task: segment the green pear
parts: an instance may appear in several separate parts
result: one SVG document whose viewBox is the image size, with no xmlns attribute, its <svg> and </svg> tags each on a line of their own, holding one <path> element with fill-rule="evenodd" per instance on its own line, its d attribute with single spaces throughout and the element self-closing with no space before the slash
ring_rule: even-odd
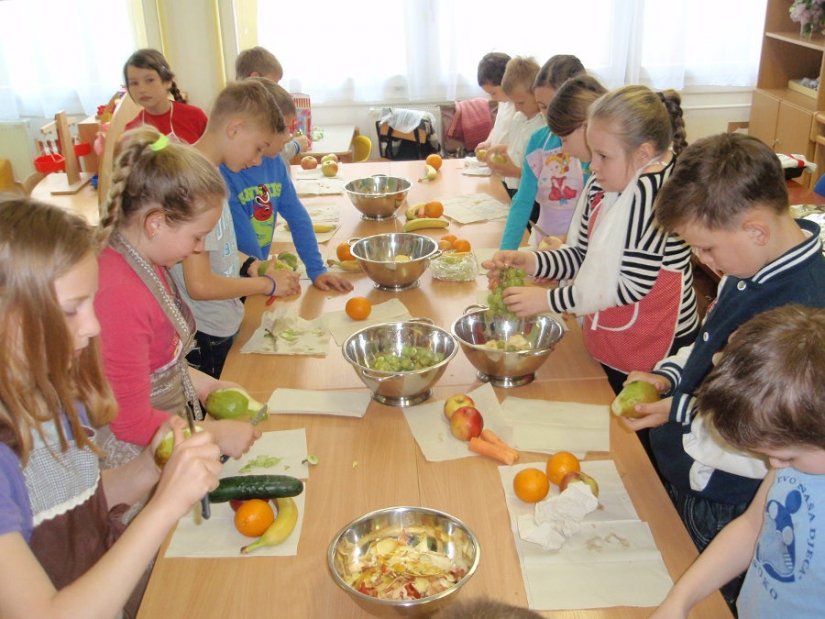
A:
<svg viewBox="0 0 825 619">
<path fill-rule="evenodd" d="M 174 433 L 170 429 L 164 436 L 162 440 L 158 443 L 154 451 L 154 457 L 155 463 L 162 468 L 171 457 L 174 447 Z M 187 439 L 192 435 L 188 427 L 182 430 L 184 439 Z M 199 426 L 195 427 L 196 432 L 200 432 L 204 430 Z"/>
<path fill-rule="evenodd" d="M 259 264 L 257 272 L 258 276 L 262 276 L 266 273 L 272 263 L 268 259 L 267 261 L 263 261 Z"/>
<path fill-rule="evenodd" d="M 660 400 L 660 395 L 655 386 L 650 383 L 643 381 L 632 381 L 624 386 L 622 390 L 616 397 L 611 404 L 611 410 L 614 415 L 635 418 L 641 416 L 634 411 L 635 404 L 650 403 Z"/>
<path fill-rule="evenodd" d="M 253 399 L 244 389 L 234 387 L 213 390 L 205 401 L 206 411 L 213 417 L 217 419 L 229 419 L 251 421 L 258 416 L 265 405 Z"/>
<path fill-rule="evenodd" d="M 288 252 L 282 252 L 277 255 L 277 259 L 282 262 L 288 265 L 293 271 L 297 271 L 298 265 L 298 257 L 294 253 Z"/>
</svg>

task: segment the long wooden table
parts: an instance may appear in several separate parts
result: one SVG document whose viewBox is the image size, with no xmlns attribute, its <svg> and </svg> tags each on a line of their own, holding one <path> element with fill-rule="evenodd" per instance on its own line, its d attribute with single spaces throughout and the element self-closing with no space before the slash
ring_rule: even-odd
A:
<svg viewBox="0 0 825 619">
<path fill-rule="evenodd" d="M 320 465 L 313 467 L 306 485 L 306 504 L 298 555 L 294 557 L 241 557 L 234 559 L 157 559 L 139 615 L 142 619 L 197 617 L 357 618 L 365 612 L 334 584 L 326 566 L 326 548 L 333 535 L 347 522 L 371 510 L 397 505 L 420 505 L 443 510 L 463 519 L 480 538 L 482 558 L 478 571 L 458 597 L 487 596 L 525 607 L 527 602 L 496 463 L 480 457 L 434 463 L 426 461 L 417 446 L 400 409 L 372 402 L 362 419 L 304 415 L 277 415 L 262 424 L 265 430 L 305 428 L 309 452 L 320 456 Z M 238 350 L 258 325 L 264 306 L 262 298 L 247 300 L 247 312 L 237 341 L 228 358 L 223 377 L 243 384 L 255 397 L 265 401 L 276 387 L 334 390 L 365 389 L 332 340 L 325 358 L 241 355 Z M 678 578 L 697 553 L 637 439 L 614 419 L 611 423 L 611 453 L 588 454 L 593 458 L 613 458 L 641 520 L 648 521 L 672 578 Z M 508 394 L 524 397 L 608 404 L 613 395 L 600 368 L 584 350 L 578 325 L 568 318 L 569 331 L 530 385 L 509 390 L 497 389 L 500 400 Z M 365 275 L 352 275 L 355 292 L 378 303 L 397 295 L 414 315 L 427 316 L 446 329 L 466 306 L 476 301 L 477 287 L 486 285 L 483 276 L 474 283 L 448 283 L 435 280 L 426 272 L 419 288 L 399 293 L 379 292 Z M 506 195 L 497 179 L 461 176 L 458 161 L 446 160 L 438 179 L 430 183 L 415 183 L 407 199 L 411 203 L 466 193 L 487 192 L 507 202 Z M 339 241 L 400 228 L 399 220 L 364 222 L 345 196 L 338 197 L 342 205 L 342 224 L 334 239 L 321 247 L 322 255 L 332 254 Z M 459 351 L 436 386 L 433 397 L 438 399 L 479 386 L 474 369 Z M 348 179 L 383 173 L 415 179 L 420 176 L 424 162 L 376 162 L 341 166 Z M 307 287 L 298 301 L 300 315 L 309 319 L 343 307 L 349 294 L 327 293 Z M 475 247 L 495 247 L 501 235 L 502 222 L 461 226 L 451 223 L 450 231 L 471 241 Z M 650 608 L 615 608 L 541 613 L 550 618 L 636 618 L 649 616 Z M 696 607 L 690 617 L 722 618 L 731 616 L 718 592 Z M 522 461 L 543 461 L 543 454 L 522 453 Z M 330 197 L 305 199 L 308 204 Z"/>
</svg>

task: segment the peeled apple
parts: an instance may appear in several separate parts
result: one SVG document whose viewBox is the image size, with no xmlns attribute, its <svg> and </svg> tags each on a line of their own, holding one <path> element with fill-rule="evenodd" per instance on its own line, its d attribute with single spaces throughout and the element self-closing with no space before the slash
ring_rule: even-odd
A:
<svg viewBox="0 0 825 619">
<path fill-rule="evenodd" d="M 624 387 L 611 404 L 611 410 L 614 415 L 635 418 L 640 416 L 635 410 L 635 405 L 639 404 L 656 402 L 660 400 L 660 395 L 655 386 L 650 383 L 643 381 L 633 381 L 624 386 Z"/>
<path fill-rule="evenodd" d="M 234 387 L 213 390 L 205 401 L 205 408 L 210 415 L 217 419 L 230 419 L 246 421 L 252 421 L 265 405 L 253 399 L 244 389 Z"/>
</svg>

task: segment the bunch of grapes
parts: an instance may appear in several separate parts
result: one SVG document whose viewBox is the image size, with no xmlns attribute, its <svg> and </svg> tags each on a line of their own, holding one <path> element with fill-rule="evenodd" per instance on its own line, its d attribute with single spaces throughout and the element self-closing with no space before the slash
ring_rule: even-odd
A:
<svg viewBox="0 0 825 619">
<path fill-rule="evenodd" d="M 510 318 L 515 316 L 506 306 L 502 298 L 504 290 L 511 287 L 524 285 L 525 272 L 524 269 L 515 267 L 504 267 L 504 268 L 492 270 L 488 273 L 488 287 L 490 290 L 487 300 L 489 312 L 492 316 L 501 316 Z"/>
</svg>

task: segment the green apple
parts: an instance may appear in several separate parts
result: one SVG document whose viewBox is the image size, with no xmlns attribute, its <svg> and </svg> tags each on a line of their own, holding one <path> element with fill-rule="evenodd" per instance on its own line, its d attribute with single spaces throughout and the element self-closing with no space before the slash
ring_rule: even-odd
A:
<svg viewBox="0 0 825 619">
<path fill-rule="evenodd" d="M 251 421 L 258 415 L 265 405 L 255 400 L 242 388 L 234 387 L 215 389 L 208 396 L 205 403 L 206 411 L 213 417 L 217 419 L 229 419 Z"/>
</svg>

